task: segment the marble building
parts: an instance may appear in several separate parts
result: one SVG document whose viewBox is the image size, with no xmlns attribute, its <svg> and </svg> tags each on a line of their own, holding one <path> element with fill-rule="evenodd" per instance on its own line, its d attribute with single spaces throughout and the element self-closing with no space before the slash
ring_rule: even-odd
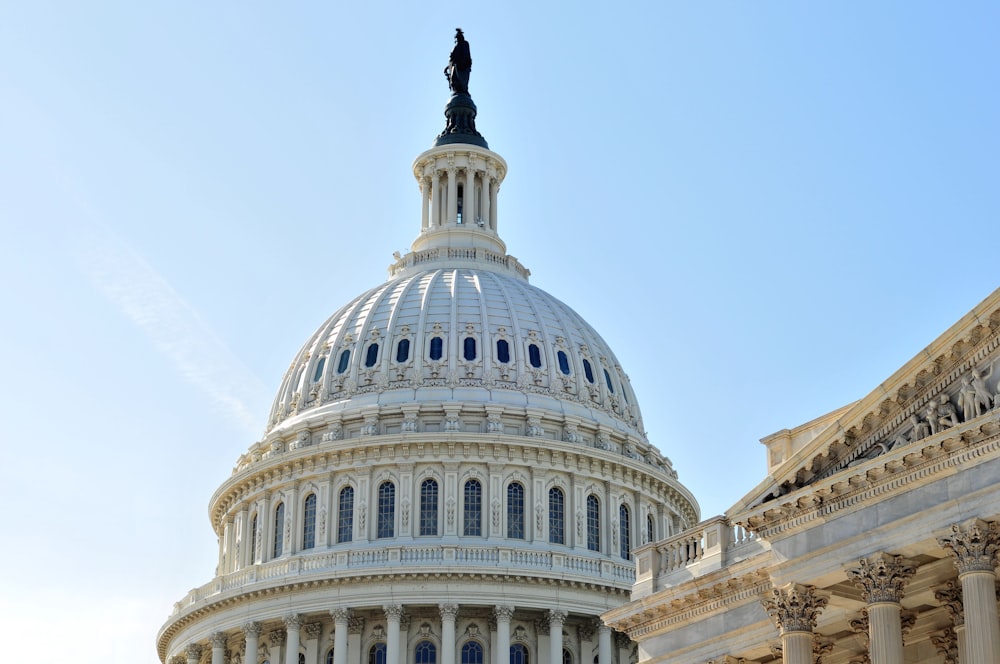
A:
<svg viewBox="0 0 1000 664">
<path fill-rule="evenodd" d="M 631 602 L 603 614 L 605 622 L 637 642 L 640 664 L 672 663 L 909 664 L 995 664 L 1000 661 L 1000 624 L 997 611 L 996 570 L 1000 533 L 1000 296 L 997 290 L 861 400 L 803 425 L 765 437 L 768 476 L 724 514 L 635 550 L 637 574 Z"/>
<path fill-rule="evenodd" d="M 251 445 L 210 499 L 210 516 L 219 544 L 215 577 L 181 598 L 157 636 L 158 656 L 166 664 L 628 664 L 636 645 L 601 622 L 599 615 L 628 601 L 635 578 L 634 549 L 688 530 L 701 520 L 697 503 L 664 456 L 647 440 L 636 395 L 611 349 L 594 329 L 567 305 L 529 283 L 529 271 L 509 254 L 499 232 L 499 190 L 508 166 L 475 128 L 476 107 L 468 93 L 467 43 L 456 37 L 445 130 L 412 165 L 421 196 L 413 218 L 420 229 L 408 253 L 395 256 L 386 282 L 354 298 L 323 323 L 294 357 L 276 395 L 263 437 Z"/>
</svg>

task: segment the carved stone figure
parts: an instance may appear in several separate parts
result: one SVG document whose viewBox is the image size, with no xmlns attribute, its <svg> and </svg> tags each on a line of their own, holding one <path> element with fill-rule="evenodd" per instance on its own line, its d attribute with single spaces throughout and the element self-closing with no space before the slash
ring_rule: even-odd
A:
<svg viewBox="0 0 1000 664">
<path fill-rule="evenodd" d="M 938 422 L 942 430 L 958 424 L 958 418 L 957 411 L 947 395 L 941 395 L 937 411 Z"/>
<path fill-rule="evenodd" d="M 974 366 L 971 370 L 972 377 L 971 382 L 975 392 L 975 406 L 976 416 L 981 415 L 991 409 L 992 401 L 992 395 L 986 384 L 986 380 L 991 377 L 993 370 L 993 365 L 991 364 L 986 372 L 982 375 Z"/>
<path fill-rule="evenodd" d="M 468 94 L 468 86 L 472 63 L 469 43 L 465 40 L 463 31 L 457 27 L 455 35 L 455 45 L 450 55 L 448 65 L 445 69 L 444 73 L 449 83 L 449 88 L 456 94 Z"/>
<path fill-rule="evenodd" d="M 909 441 L 914 442 L 926 437 L 926 436 L 930 434 L 930 426 L 925 422 L 921 421 L 917 415 L 914 414 L 910 416 L 910 421 L 913 428 L 910 435 Z"/>
<path fill-rule="evenodd" d="M 972 386 L 968 377 L 963 377 L 959 395 L 959 404 L 963 412 L 964 421 L 968 421 L 976 416 L 975 411 L 976 397 L 975 388 Z"/>
</svg>

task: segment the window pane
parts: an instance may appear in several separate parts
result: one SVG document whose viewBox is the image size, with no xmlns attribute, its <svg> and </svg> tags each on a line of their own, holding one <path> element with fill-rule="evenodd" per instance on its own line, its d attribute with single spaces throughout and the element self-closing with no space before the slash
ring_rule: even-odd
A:
<svg viewBox="0 0 1000 664">
<path fill-rule="evenodd" d="M 427 641 L 423 641 L 418 643 L 415 649 L 415 664 L 436 664 L 436 646 L 431 642 Z"/>
<path fill-rule="evenodd" d="M 593 551 L 600 551 L 600 507 L 598 499 L 593 494 L 587 497 L 587 549 Z"/>
<path fill-rule="evenodd" d="M 560 544 L 564 544 L 564 494 L 559 488 L 552 488 L 549 492 L 549 542 Z"/>
<path fill-rule="evenodd" d="M 258 518 L 256 514 L 254 514 L 251 521 L 251 550 L 250 548 L 251 563 L 257 562 L 258 529 Z"/>
<path fill-rule="evenodd" d="M 594 377 L 591 364 L 587 359 L 583 359 L 583 364 L 585 376 L 589 383 L 594 383 Z"/>
<path fill-rule="evenodd" d="M 352 542 L 353 526 L 354 490 L 349 486 L 342 489 L 340 493 L 338 512 L 338 542 Z"/>
<path fill-rule="evenodd" d="M 396 358 L 397 363 L 405 363 L 408 359 L 410 347 L 410 341 L 407 339 L 403 339 L 398 342 Z"/>
<path fill-rule="evenodd" d="M 338 364 L 338 374 L 342 374 L 345 373 L 348 367 L 350 355 L 350 350 L 346 349 L 341 352 Z"/>
<path fill-rule="evenodd" d="M 472 337 L 467 337 L 464 339 L 463 350 L 463 356 L 466 361 L 474 361 L 477 356 L 476 339 Z"/>
<path fill-rule="evenodd" d="M 605 368 L 604 375 L 606 382 L 607 387 L 610 393 L 614 394 L 614 389 L 609 372 Z"/>
<path fill-rule="evenodd" d="M 628 506 L 624 505 L 620 505 L 620 513 L 619 517 L 620 525 L 620 556 L 626 560 L 630 558 L 630 512 Z"/>
<path fill-rule="evenodd" d="M 510 656 L 509 660 L 510 664 L 529 664 L 527 648 L 521 644 L 515 644 L 510 647 Z"/>
<path fill-rule="evenodd" d="M 368 664 L 386 664 L 387 647 L 385 643 L 375 643 L 369 651 Z"/>
<path fill-rule="evenodd" d="M 438 484 L 434 479 L 423 480 L 421 487 L 421 496 L 420 517 L 419 534 L 422 536 L 432 536 L 437 535 L 438 509 Z"/>
<path fill-rule="evenodd" d="M 508 486 L 507 495 L 507 537 L 515 539 L 524 539 L 524 490 L 523 486 L 517 483 L 512 483 Z"/>
<path fill-rule="evenodd" d="M 461 653 L 461 664 L 483 664 L 484 651 L 482 647 L 478 642 L 472 641 L 468 641 L 463 645 Z"/>
<path fill-rule="evenodd" d="M 303 518 L 303 549 L 309 549 L 314 548 L 315 544 L 316 499 L 316 495 L 312 493 L 307 496 L 304 503 Z"/>
<path fill-rule="evenodd" d="M 654 519 L 652 514 L 647 515 L 647 541 L 651 542 L 655 541 L 655 534 Z"/>
<path fill-rule="evenodd" d="M 441 337 L 433 337 L 430 342 L 429 358 L 434 361 L 440 360 L 443 354 L 443 341 Z"/>
<path fill-rule="evenodd" d="M 378 354 L 379 346 L 377 343 L 373 343 L 368 346 L 366 355 L 365 366 L 369 368 L 373 367 L 376 363 Z"/>
<path fill-rule="evenodd" d="M 317 382 L 321 380 L 323 372 L 325 365 L 325 357 L 321 357 L 317 363 L 313 378 L 313 382 Z"/>
<path fill-rule="evenodd" d="M 561 372 L 565 375 L 570 375 L 570 369 L 566 353 L 560 350 L 557 354 L 558 364 Z"/>
<path fill-rule="evenodd" d="M 389 538 L 394 536 L 394 518 L 395 486 L 390 482 L 384 482 L 379 486 L 378 495 L 377 528 L 376 538 Z"/>
<path fill-rule="evenodd" d="M 539 368 L 542 366 L 539 347 L 535 344 L 530 344 L 528 349 L 529 351 L 529 362 L 533 368 Z"/>
<path fill-rule="evenodd" d="M 283 503 L 279 503 L 274 512 L 274 541 L 272 557 L 276 558 L 282 555 L 283 549 L 284 519 L 285 508 Z"/>
<path fill-rule="evenodd" d="M 501 339 L 497 341 L 497 361 L 505 364 L 510 362 L 509 345 L 506 340 Z"/>
<path fill-rule="evenodd" d="M 465 483 L 464 492 L 463 533 L 466 536 L 481 536 L 482 532 L 481 528 L 482 518 L 482 489 L 479 480 L 470 480 Z"/>
</svg>

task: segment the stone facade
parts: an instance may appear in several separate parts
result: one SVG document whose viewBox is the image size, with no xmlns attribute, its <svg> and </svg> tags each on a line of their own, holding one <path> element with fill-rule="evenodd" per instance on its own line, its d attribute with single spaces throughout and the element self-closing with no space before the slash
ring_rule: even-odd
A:
<svg viewBox="0 0 1000 664">
<path fill-rule="evenodd" d="M 850 662 L 983 664 L 1000 662 L 1000 623 L 997 618 L 996 569 L 1000 529 L 1000 373 L 1000 293 L 999 289 L 870 394 L 856 403 L 807 424 L 766 437 L 769 477 L 724 514 L 636 550 L 637 578 L 630 603 L 605 613 L 604 621 L 637 641 L 640 663 L 700 664 L 715 661 L 845 664 Z"/>
</svg>

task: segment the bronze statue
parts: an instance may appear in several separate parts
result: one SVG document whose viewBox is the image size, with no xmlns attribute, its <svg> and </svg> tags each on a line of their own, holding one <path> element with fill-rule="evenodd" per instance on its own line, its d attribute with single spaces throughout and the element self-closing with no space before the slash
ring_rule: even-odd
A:
<svg viewBox="0 0 1000 664">
<path fill-rule="evenodd" d="M 455 37 L 455 46 L 450 54 L 449 63 L 445 69 L 444 73 L 449 82 L 449 87 L 454 94 L 468 94 L 468 86 L 472 63 L 469 44 L 465 39 L 462 29 L 457 27 Z"/>
</svg>

